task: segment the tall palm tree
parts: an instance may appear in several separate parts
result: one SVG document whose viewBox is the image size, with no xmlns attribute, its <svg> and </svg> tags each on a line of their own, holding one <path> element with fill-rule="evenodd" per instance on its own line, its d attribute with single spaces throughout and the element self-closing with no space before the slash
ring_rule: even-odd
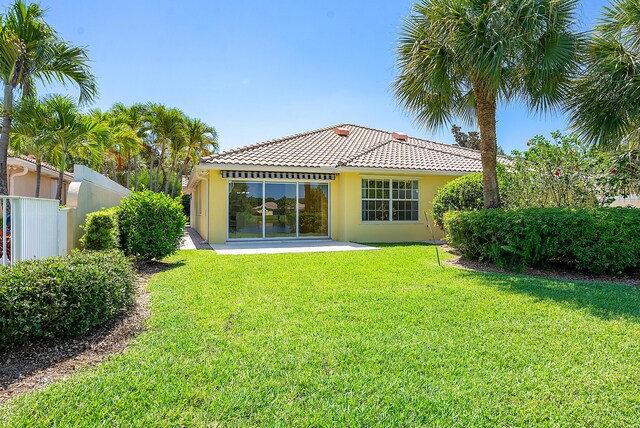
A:
<svg viewBox="0 0 640 428">
<path fill-rule="evenodd" d="M 34 95 L 36 81 L 47 83 L 59 82 L 76 84 L 80 90 L 80 102 L 90 101 L 97 93 L 95 80 L 89 70 L 87 51 L 83 48 L 74 46 L 59 38 L 54 29 L 45 22 L 43 9 L 36 3 L 26 3 L 21 0 L 16 0 L 0 18 L 0 80 L 3 86 L 2 127 L 0 134 L 0 194 L 8 194 L 7 171 L 7 160 L 10 134 L 13 116 L 13 102 L 17 92 L 24 98 Z"/>
<path fill-rule="evenodd" d="M 14 114 L 15 121 L 11 132 L 13 137 L 11 143 L 12 148 L 17 152 L 33 156 L 36 166 L 36 179 L 35 196 L 37 199 L 40 195 L 42 163 L 51 149 L 51 141 L 44 134 L 44 127 L 47 113 L 45 105 L 38 98 L 32 97 L 21 101 L 16 107 Z"/>
<path fill-rule="evenodd" d="M 151 132 L 156 136 L 155 142 L 157 147 L 155 149 L 159 151 L 158 156 L 158 160 L 155 172 L 155 177 L 153 190 L 158 191 L 161 187 L 159 180 L 159 175 L 164 163 L 166 154 L 174 140 L 177 141 L 183 137 L 184 133 L 184 115 L 179 109 L 173 108 L 168 108 L 163 105 L 152 105 L 150 109 L 149 119 Z M 167 175 L 164 173 L 164 180 L 167 181 Z"/>
<path fill-rule="evenodd" d="M 181 186 L 182 177 L 187 170 L 189 162 L 196 161 L 201 157 L 206 156 L 218 150 L 219 146 L 217 140 L 217 133 L 215 129 L 198 119 L 187 118 L 185 122 L 186 148 L 181 167 L 171 192 L 171 197 L 175 197 L 178 186 Z"/>
<path fill-rule="evenodd" d="M 103 145 L 105 140 L 109 138 L 109 130 L 103 121 L 89 115 L 83 115 L 79 113 L 78 107 L 71 98 L 60 95 L 54 95 L 45 99 L 45 105 L 47 109 L 47 119 L 44 136 L 52 142 L 51 159 L 58 169 L 59 176 L 57 186 L 56 198 L 62 202 L 62 189 L 64 172 L 67 167 L 67 158 L 72 155 L 87 159 L 91 159 L 95 155 L 97 148 Z"/>
<path fill-rule="evenodd" d="M 568 90 L 570 79 L 578 67 L 578 54 L 584 36 L 573 30 L 577 0 L 423 0 L 415 5 L 402 30 L 397 53 L 398 75 L 394 83 L 395 95 L 405 110 L 415 117 L 415 121 L 430 128 L 435 128 L 452 123 L 457 117 L 470 125 L 476 121 L 480 129 L 485 208 L 500 207 L 500 201 L 496 170 L 497 157 L 496 112 L 499 103 L 515 100 L 525 102 L 533 111 L 540 112 L 556 108 L 562 101 Z"/>
<path fill-rule="evenodd" d="M 614 2 L 606 11 L 591 36 L 583 70 L 575 81 L 575 87 L 568 104 L 573 126 L 580 137 L 609 149 L 633 150 L 640 141 L 640 0 L 620 0 Z"/>
</svg>

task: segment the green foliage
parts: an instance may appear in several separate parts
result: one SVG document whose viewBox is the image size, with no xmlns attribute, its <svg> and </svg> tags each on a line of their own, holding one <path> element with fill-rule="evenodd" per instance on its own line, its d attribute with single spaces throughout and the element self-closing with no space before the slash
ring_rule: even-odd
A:
<svg viewBox="0 0 640 428">
<path fill-rule="evenodd" d="M 454 179 L 438 189 L 433 200 L 433 213 L 434 219 L 437 225 L 444 225 L 443 217 L 445 213 L 449 211 L 461 211 L 478 210 L 483 208 L 483 181 L 482 174 L 478 173 L 474 173 Z"/>
<path fill-rule="evenodd" d="M 604 12 L 590 36 L 589 49 L 583 57 L 583 65 L 574 83 L 572 92 L 568 98 L 568 107 L 573 126 L 582 138 L 612 149 L 628 147 L 640 143 L 640 104 L 637 99 L 640 89 L 640 8 L 639 0 L 614 0 Z"/>
<path fill-rule="evenodd" d="M 118 231 L 117 208 L 113 208 L 90 213 L 88 214 L 84 226 L 85 233 L 82 237 L 80 241 L 83 246 L 86 250 L 110 250 L 118 248 Z"/>
<path fill-rule="evenodd" d="M 120 231 L 120 244 L 126 254 L 134 257 L 138 260 L 146 260 L 161 259 L 174 253 L 178 249 L 186 221 L 180 201 L 173 199 L 166 195 L 147 190 L 139 192 L 135 192 L 123 199 L 118 209 L 118 220 Z"/>
<path fill-rule="evenodd" d="M 92 328 L 103 324 L 132 305 L 135 291 L 134 273 L 132 264 L 120 251 L 107 252 L 75 252 L 68 256 L 20 262 L 11 267 L 0 267 L 0 348 L 7 348 L 32 339 L 80 335 Z"/>
<path fill-rule="evenodd" d="M 445 227 L 448 233 L 448 243 L 461 251 L 464 256 L 493 262 L 502 267 L 518 270 L 528 267 L 562 265 L 594 273 L 640 272 L 640 210 L 628 208 L 531 208 L 508 210 L 490 210 L 448 213 L 445 217 Z"/>
<path fill-rule="evenodd" d="M 541 136 L 537 136 L 527 143 L 531 147 L 524 152 L 512 151 L 512 163 L 502 167 L 500 174 L 504 206 L 518 208 L 543 207 L 608 206 L 617 196 L 627 194 L 630 172 L 630 161 L 628 157 L 620 156 L 601 151 L 594 147 L 583 143 L 574 135 L 565 135 L 559 132 L 553 132 L 551 141 Z"/>
<path fill-rule="evenodd" d="M 180 198 L 180 202 L 182 206 L 182 210 L 183 214 L 187 219 L 188 222 L 190 215 L 190 208 L 192 201 L 192 196 L 189 194 L 181 194 Z"/>
</svg>

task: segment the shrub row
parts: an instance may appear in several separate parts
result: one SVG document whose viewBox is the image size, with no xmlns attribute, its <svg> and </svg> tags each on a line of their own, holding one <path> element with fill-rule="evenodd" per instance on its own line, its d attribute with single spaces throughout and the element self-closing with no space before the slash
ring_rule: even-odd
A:
<svg viewBox="0 0 640 428">
<path fill-rule="evenodd" d="M 453 212 L 445 214 L 445 228 L 448 234 L 448 242 L 466 257 L 492 261 L 502 267 L 518 270 L 528 267 L 563 265 L 594 273 L 640 272 L 640 210 L 627 208 L 530 208 L 509 210 L 498 209 L 466 212 Z"/>
<path fill-rule="evenodd" d="M 105 250 L 121 248 L 125 254 L 139 260 L 161 259 L 175 252 L 180 243 L 186 221 L 180 201 L 163 194 L 150 191 L 143 191 L 134 193 L 123 199 L 120 206 L 111 209 L 95 212 L 88 215 L 85 224 L 85 234 L 82 239 L 82 244 L 86 250 Z"/>
<path fill-rule="evenodd" d="M 5 349 L 30 339 L 74 336 L 85 333 L 92 328 L 103 324 L 132 305 L 135 295 L 134 271 L 131 261 L 118 251 L 106 252 L 75 252 L 68 256 L 29 261 L 19 262 L 13 266 L 0 268 L 0 349 Z"/>
</svg>

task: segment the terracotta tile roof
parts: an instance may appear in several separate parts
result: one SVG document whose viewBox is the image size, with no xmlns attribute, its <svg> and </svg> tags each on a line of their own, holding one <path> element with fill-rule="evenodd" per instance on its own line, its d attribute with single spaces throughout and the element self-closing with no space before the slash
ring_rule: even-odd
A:
<svg viewBox="0 0 640 428">
<path fill-rule="evenodd" d="M 35 166 L 36 162 L 35 158 L 31 155 L 17 155 L 10 152 L 9 156 L 23 160 L 32 164 Z M 45 162 L 42 162 L 42 169 L 47 170 L 53 173 L 58 174 L 58 170 L 54 166 L 49 164 Z M 74 174 L 65 170 L 64 175 L 73 180 Z"/>
<path fill-rule="evenodd" d="M 335 168 L 348 167 L 463 172 L 482 171 L 479 151 L 412 137 L 402 140 L 394 139 L 391 132 L 350 124 L 342 124 L 222 152 L 201 159 L 202 164 L 223 166 L 230 165 L 312 168 Z M 339 136 L 333 131 L 336 127 L 349 129 L 349 136 Z"/>
</svg>

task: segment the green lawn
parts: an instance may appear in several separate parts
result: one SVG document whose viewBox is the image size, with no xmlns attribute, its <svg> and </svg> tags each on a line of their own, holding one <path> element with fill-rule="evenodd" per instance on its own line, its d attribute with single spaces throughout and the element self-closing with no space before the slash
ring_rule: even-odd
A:
<svg viewBox="0 0 640 428">
<path fill-rule="evenodd" d="M 244 256 L 218 256 L 212 252 L 183 251 L 171 259 L 176 267 L 153 277 L 150 283 L 153 313 L 150 330 L 139 337 L 127 352 L 44 390 L 19 397 L 0 409 L 0 425 L 30 425 L 153 426 L 162 425 L 373 426 L 439 425 L 478 426 L 636 426 L 640 424 L 640 289 L 620 285 L 549 281 L 516 276 L 481 274 L 436 265 L 433 246 L 385 246 L 382 251 Z"/>
</svg>

